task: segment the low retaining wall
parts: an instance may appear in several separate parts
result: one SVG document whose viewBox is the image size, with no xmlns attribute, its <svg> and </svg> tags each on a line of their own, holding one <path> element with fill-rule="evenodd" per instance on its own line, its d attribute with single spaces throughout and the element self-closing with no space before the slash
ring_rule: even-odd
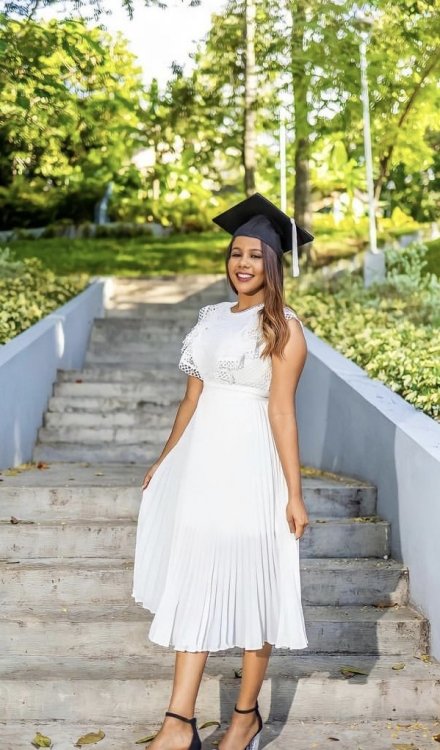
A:
<svg viewBox="0 0 440 750">
<path fill-rule="evenodd" d="M 349 475 L 373 482 L 378 488 L 378 514 L 391 522 L 391 545 L 393 557 L 404 562 L 409 568 L 411 601 L 429 618 L 431 626 L 431 651 L 436 658 L 440 658 L 440 561 L 438 531 L 440 527 L 440 424 L 415 408 L 379 381 L 371 379 L 365 371 L 306 329 L 308 356 L 297 394 L 297 411 L 301 460 L 303 464 Z"/>
<path fill-rule="evenodd" d="M 12 467 L 31 460 L 35 442 L 59 368 L 65 369 L 82 367 L 94 318 L 103 316 L 106 297 L 109 291 L 109 279 L 95 279 L 83 292 L 0 348 L 0 468 Z"/>
</svg>

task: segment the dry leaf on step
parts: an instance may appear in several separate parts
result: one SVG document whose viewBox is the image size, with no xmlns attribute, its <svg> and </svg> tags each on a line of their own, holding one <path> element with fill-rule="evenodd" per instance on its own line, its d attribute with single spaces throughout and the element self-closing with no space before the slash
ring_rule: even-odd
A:
<svg viewBox="0 0 440 750">
<path fill-rule="evenodd" d="M 52 743 L 51 739 L 47 736 L 45 736 L 39 732 L 37 732 L 31 744 L 35 746 L 37 748 L 48 747 L 48 748 L 52 747 Z"/>
<path fill-rule="evenodd" d="M 157 735 L 157 733 L 153 734 L 152 734 L 135 741 L 135 744 L 144 744 L 153 740 Z"/>
<path fill-rule="evenodd" d="M 102 729 L 97 732 L 90 732 L 80 737 L 75 744 L 75 747 L 80 747 L 84 745 L 92 744 L 98 742 L 104 738 L 105 734 Z"/>
<path fill-rule="evenodd" d="M 348 678 L 357 674 L 364 675 L 368 675 L 368 672 L 352 666 L 343 666 L 340 668 L 340 672 L 344 675 L 343 676 Z"/>
</svg>

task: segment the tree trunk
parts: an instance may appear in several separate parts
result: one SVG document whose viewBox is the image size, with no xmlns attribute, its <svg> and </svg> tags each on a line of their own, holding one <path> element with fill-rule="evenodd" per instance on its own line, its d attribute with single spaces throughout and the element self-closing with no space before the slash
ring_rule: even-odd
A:
<svg viewBox="0 0 440 750">
<path fill-rule="evenodd" d="M 248 197 L 255 193 L 256 189 L 255 180 L 256 158 L 256 115 L 255 106 L 257 86 L 255 59 L 255 17 L 256 13 L 255 0 L 245 0 L 245 39 L 246 43 L 245 64 L 244 120 L 244 146 L 243 150 L 245 195 Z"/>
<path fill-rule="evenodd" d="M 308 119 L 308 108 L 307 95 L 309 87 L 309 79 L 306 64 L 306 57 L 304 49 L 304 41 L 306 21 L 306 10 L 307 6 L 305 0 L 297 0 L 290 5 L 292 21 L 291 44 L 291 56 L 290 63 L 291 67 L 294 101 L 295 139 L 295 175 L 294 198 L 294 213 L 295 221 L 301 226 L 310 231 L 312 227 L 310 201 L 311 196 L 309 163 L 310 159 L 310 127 Z M 308 262 L 311 260 L 309 252 L 310 245 L 306 245 L 305 249 Z"/>
</svg>

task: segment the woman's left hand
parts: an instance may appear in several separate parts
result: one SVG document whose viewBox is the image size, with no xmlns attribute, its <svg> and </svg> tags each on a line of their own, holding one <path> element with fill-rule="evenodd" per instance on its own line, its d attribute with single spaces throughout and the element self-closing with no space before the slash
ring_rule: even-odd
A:
<svg viewBox="0 0 440 750">
<path fill-rule="evenodd" d="M 290 532 L 295 533 L 296 539 L 301 538 L 304 532 L 304 530 L 309 523 L 306 507 L 302 498 L 297 498 L 289 500 L 286 507 L 286 516 L 289 526 Z"/>
</svg>

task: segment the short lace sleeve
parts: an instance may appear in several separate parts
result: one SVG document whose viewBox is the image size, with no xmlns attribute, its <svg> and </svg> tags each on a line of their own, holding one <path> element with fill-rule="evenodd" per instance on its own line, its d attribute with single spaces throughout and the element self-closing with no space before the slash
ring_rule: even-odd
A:
<svg viewBox="0 0 440 750">
<path fill-rule="evenodd" d="M 292 310 L 289 307 L 285 306 L 284 309 L 285 318 L 288 319 L 297 319 L 299 322 L 303 331 L 304 331 L 304 326 L 298 315 Z"/>
<path fill-rule="evenodd" d="M 195 339 L 200 333 L 203 328 L 206 321 L 210 314 L 215 309 L 215 305 L 207 305 L 199 309 L 197 322 L 190 330 L 183 339 L 181 347 L 181 354 L 178 366 L 179 369 L 188 375 L 192 375 L 201 379 L 201 375 L 194 360 L 193 353 L 193 343 Z"/>
</svg>

